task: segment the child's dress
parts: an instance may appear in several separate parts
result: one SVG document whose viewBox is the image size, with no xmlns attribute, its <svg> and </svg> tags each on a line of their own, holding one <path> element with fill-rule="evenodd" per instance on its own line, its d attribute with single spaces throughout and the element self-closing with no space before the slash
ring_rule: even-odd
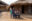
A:
<svg viewBox="0 0 32 21">
<path fill-rule="evenodd" d="M 12 8 L 10 11 L 10 14 L 12 14 Z"/>
<path fill-rule="evenodd" d="M 10 15 L 12 18 L 12 8 L 10 11 Z"/>
</svg>

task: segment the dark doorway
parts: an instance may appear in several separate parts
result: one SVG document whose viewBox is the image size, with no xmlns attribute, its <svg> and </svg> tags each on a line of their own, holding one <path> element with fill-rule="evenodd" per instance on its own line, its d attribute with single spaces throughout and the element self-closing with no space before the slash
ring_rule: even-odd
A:
<svg viewBox="0 0 32 21">
<path fill-rule="evenodd" d="M 32 13 L 32 4 L 31 6 L 31 15 Z"/>
<path fill-rule="evenodd" d="M 22 5 L 22 13 L 24 13 L 24 5 Z"/>
<path fill-rule="evenodd" d="M 12 10 L 14 6 L 11 6 Z"/>
</svg>

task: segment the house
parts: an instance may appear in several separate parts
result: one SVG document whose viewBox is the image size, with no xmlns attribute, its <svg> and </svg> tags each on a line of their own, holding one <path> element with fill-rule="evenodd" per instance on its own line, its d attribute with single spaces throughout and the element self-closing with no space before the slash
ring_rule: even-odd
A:
<svg viewBox="0 0 32 21">
<path fill-rule="evenodd" d="M 28 1 L 22 1 L 20 0 L 10 5 L 10 7 L 16 8 L 18 8 L 16 9 L 21 8 L 21 13 L 26 14 L 32 14 L 32 3 L 26 2 Z"/>
<path fill-rule="evenodd" d="M 3 11 L 8 11 L 6 7 L 9 5 L 7 4 L 2 1 L 0 1 L 0 10 Z"/>
</svg>

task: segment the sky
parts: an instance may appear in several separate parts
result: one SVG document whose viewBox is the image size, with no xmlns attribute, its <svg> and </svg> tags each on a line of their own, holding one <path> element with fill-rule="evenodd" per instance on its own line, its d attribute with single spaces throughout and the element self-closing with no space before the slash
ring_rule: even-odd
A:
<svg viewBox="0 0 32 21">
<path fill-rule="evenodd" d="M 17 1 L 19 0 L 1 0 L 4 2 L 8 4 L 9 6 L 12 2 L 13 3 Z"/>
</svg>

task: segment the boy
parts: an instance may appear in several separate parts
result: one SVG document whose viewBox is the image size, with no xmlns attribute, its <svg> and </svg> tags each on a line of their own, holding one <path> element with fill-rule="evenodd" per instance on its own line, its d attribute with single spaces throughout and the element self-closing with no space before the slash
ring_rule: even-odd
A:
<svg viewBox="0 0 32 21">
<path fill-rule="evenodd" d="M 15 12 L 15 16 L 16 18 L 20 18 L 20 14 L 19 10 L 16 10 Z"/>
</svg>

